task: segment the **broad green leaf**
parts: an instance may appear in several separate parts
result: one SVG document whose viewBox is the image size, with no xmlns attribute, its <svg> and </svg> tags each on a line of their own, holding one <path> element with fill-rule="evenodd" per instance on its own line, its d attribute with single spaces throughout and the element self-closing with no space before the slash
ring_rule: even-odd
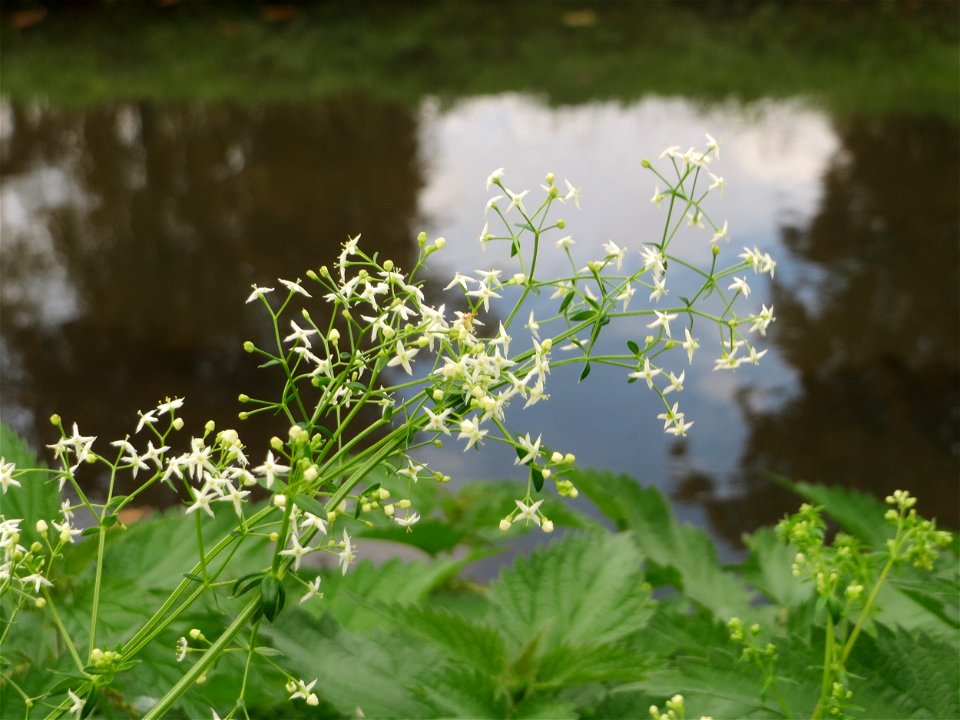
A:
<svg viewBox="0 0 960 720">
<path fill-rule="evenodd" d="M 289 611 L 280 616 L 274 626 L 262 627 L 262 635 L 284 654 L 284 667 L 308 680 L 319 677 L 320 681 L 314 690 L 318 695 L 335 706 L 342 715 L 356 717 L 358 707 L 365 718 L 419 718 L 432 716 L 430 704 L 422 700 L 418 681 L 441 662 L 441 655 L 426 644 L 413 645 L 403 638 L 380 632 L 352 633 L 341 627 L 328 615 L 318 618 L 310 615 L 298 607 L 291 607 Z"/>
<path fill-rule="evenodd" d="M 749 557 L 739 568 L 740 575 L 755 587 L 769 600 L 782 607 L 793 607 L 809 600 L 814 591 L 812 584 L 792 575 L 791 567 L 797 551 L 781 541 L 773 530 L 765 527 L 752 534 L 745 536 L 744 540 L 750 551 Z"/>
<path fill-rule="evenodd" d="M 864 636 L 859 640 L 851 659 L 851 670 L 864 680 L 851 684 L 854 691 L 853 702 L 864 709 L 858 716 L 865 718 L 960 718 L 960 702 L 957 697 L 960 686 L 960 665 L 957 660 L 958 636 L 949 641 L 936 639 L 920 631 L 894 630 L 878 624 L 876 637 Z"/>
<path fill-rule="evenodd" d="M 423 717 L 460 718 L 488 718 L 492 720 L 508 717 L 508 712 L 502 695 L 498 700 L 498 688 L 493 677 L 485 673 L 461 667 L 442 666 L 425 675 L 417 685 L 415 695 L 429 705 L 430 709 Z"/>
<path fill-rule="evenodd" d="M 497 677 L 504 672 L 507 661 L 505 643 L 497 627 L 475 620 L 468 619 L 457 613 L 423 606 L 419 607 L 391 609 L 390 614 L 394 623 L 406 632 L 434 645 L 449 658 L 467 666 L 470 672 L 479 672 L 488 677 Z"/>
<path fill-rule="evenodd" d="M 356 532 L 354 537 L 382 540 L 410 546 L 418 549 L 434 557 L 443 552 L 450 551 L 457 547 L 464 538 L 466 534 L 447 523 L 434 519 L 426 519 L 418 522 L 410 529 L 401 527 L 394 523 L 388 525 L 384 524 Z"/>
<path fill-rule="evenodd" d="M 571 479 L 597 507 L 622 529 L 629 530 L 646 557 L 661 567 L 674 569 L 679 577 L 677 581 L 685 595 L 713 611 L 718 617 L 725 618 L 742 613 L 750 604 L 750 596 L 739 579 L 722 569 L 717 562 L 715 546 L 704 531 L 678 522 L 664 498 L 655 488 L 641 488 L 634 479 L 627 476 L 598 471 L 579 471 L 571 474 Z"/>
<path fill-rule="evenodd" d="M 323 573 L 322 589 L 325 595 L 324 601 L 312 602 L 303 606 L 310 612 L 328 612 L 343 626 L 349 630 L 366 628 L 389 623 L 390 615 L 382 606 L 388 603 L 411 605 L 422 601 L 431 590 L 452 576 L 466 563 L 470 561 L 470 557 L 463 559 L 453 559 L 407 562 L 394 558 L 377 565 L 370 561 L 363 561 L 351 568 L 345 576 L 336 571 Z"/>
<path fill-rule="evenodd" d="M 594 645 L 616 641 L 643 627 L 651 613 L 651 603 L 640 573 L 640 554 L 629 535 L 590 534 L 570 536 L 552 543 L 544 550 L 536 552 L 528 559 L 519 559 L 512 569 L 505 570 L 489 590 L 492 616 L 507 638 L 510 651 L 516 652 L 536 642 L 546 651 L 564 645 Z"/>
<path fill-rule="evenodd" d="M 16 479 L 20 486 L 10 485 L 0 497 L 0 515 L 10 519 L 19 518 L 23 520 L 20 526 L 21 544 L 28 546 L 39 538 L 35 528 L 37 521 L 42 519 L 48 522 L 60 519 L 60 496 L 57 481 L 46 467 L 9 426 L 0 422 L 0 457 L 6 463 L 14 463 L 18 469 L 29 469 L 33 471 L 17 475 Z"/>
</svg>

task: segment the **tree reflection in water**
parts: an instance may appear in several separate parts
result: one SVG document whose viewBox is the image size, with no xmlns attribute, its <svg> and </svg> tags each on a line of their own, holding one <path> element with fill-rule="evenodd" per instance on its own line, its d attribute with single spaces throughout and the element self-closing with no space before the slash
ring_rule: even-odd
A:
<svg viewBox="0 0 960 720">
<path fill-rule="evenodd" d="M 744 445 L 741 465 L 743 498 L 706 501 L 711 522 L 718 532 L 734 542 L 744 530 L 775 521 L 796 505 L 796 499 L 768 478 L 767 471 L 812 482 L 839 484 L 882 495 L 906 486 L 919 498 L 920 506 L 948 526 L 957 527 L 960 498 L 957 481 L 960 446 L 960 341 L 958 212 L 960 152 L 956 127 L 941 122 L 893 117 L 845 120 L 836 128 L 844 148 L 825 173 L 821 207 L 806 227 L 783 227 L 783 239 L 795 262 L 816 264 L 821 278 L 816 284 L 776 282 L 772 291 L 778 320 L 772 339 L 783 360 L 798 371 L 798 392 L 771 411 L 760 410 L 749 390 L 739 397 L 750 435 Z M 681 480 L 680 497 L 709 496 L 702 475 L 693 473 Z"/>
</svg>

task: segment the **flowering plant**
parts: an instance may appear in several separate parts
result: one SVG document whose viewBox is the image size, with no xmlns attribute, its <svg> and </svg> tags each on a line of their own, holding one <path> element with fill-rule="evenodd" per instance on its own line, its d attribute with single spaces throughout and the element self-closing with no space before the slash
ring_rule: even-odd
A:
<svg viewBox="0 0 960 720">
<path fill-rule="evenodd" d="M 562 497 L 576 496 L 573 454 L 552 447 L 539 433 L 514 431 L 506 410 L 515 403 L 527 407 L 546 400 L 550 368 L 579 363 L 583 381 L 597 365 L 623 370 L 629 382 L 641 381 L 661 399 L 664 432 L 683 437 L 694 426 L 673 398 L 684 390 L 683 361 L 692 364 L 706 329 L 718 335 L 720 351 L 713 368 L 728 372 L 764 356 L 752 340 L 774 321 L 773 308 L 742 312 L 738 306 L 751 295 L 745 272 L 774 274 L 774 259 L 749 247 L 729 266 L 720 267 L 721 241 L 728 240 L 728 226 L 708 210 L 706 200 L 724 181 L 708 169 L 719 154 L 719 144 L 708 135 L 705 149 L 668 148 L 661 156 L 665 170 L 643 161 L 659 180 L 652 201 L 667 208 L 660 239 L 638 247 L 643 265 L 633 273 L 624 270 L 628 249 L 608 240 L 599 258 L 579 259 L 564 220 L 551 218 L 557 203 L 580 204 L 580 189 L 548 173 L 539 203 L 528 208 L 528 193 L 508 189 L 503 168 L 491 173 L 481 244 L 507 243 L 516 272 L 494 269 L 456 274 L 446 288 L 452 310 L 426 302 L 423 278 L 430 256 L 445 249 L 446 239 L 418 236 L 419 256 L 408 271 L 363 249 L 357 236 L 344 243 L 334 266 L 306 271 L 306 280 L 278 280 L 279 288 L 255 285 L 246 302 L 262 304 L 273 326 L 269 348 L 247 341 L 243 348 L 283 376 L 278 398 L 241 397 L 241 420 L 261 412 L 276 415 L 286 437 L 273 437 L 266 452 L 253 454 L 234 429 L 217 429 L 211 421 L 195 436 L 183 440 L 182 398 L 167 399 L 139 416 L 131 435 L 104 446 L 53 416 L 62 437 L 50 446 L 58 466 L 47 471 L 0 460 L 1 490 L 41 493 L 56 485 L 56 509 L 38 517 L 33 510 L 0 515 L 0 596 L 5 620 L 0 642 L 31 622 L 49 623 L 69 659 L 59 682 L 22 689 L 15 669 L 3 669 L 3 681 L 18 692 L 27 709 L 42 701 L 47 717 L 77 716 L 110 695 L 112 685 L 150 653 L 158 638 L 179 629 L 176 660 L 198 656 L 157 698 L 148 698 L 137 712 L 160 718 L 231 652 L 245 656 L 237 699 L 226 718 L 246 714 L 249 673 L 255 657 L 266 661 L 284 680 L 289 699 L 315 706 L 321 702 L 311 683 L 285 669 L 270 648 L 258 644 L 264 620 L 272 624 L 285 609 L 287 590 L 298 589 L 300 604 L 322 598 L 319 574 L 306 572 L 305 559 L 327 554 L 345 574 L 356 559 L 355 530 L 377 513 L 409 531 L 423 518 L 410 497 L 418 481 L 451 479 L 418 461 L 416 450 L 427 443 L 462 442 L 465 452 L 495 441 L 513 447 L 527 478 L 498 524 L 503 531 L 520 522 L 551 533 L 555 525 L 542 506 L 548 481 Z M 150 616 L 128 635 L 117 636 L 101 609 L 104 578 L 110 572 L 107 537 L 122 525 L 120 515 L 148 488 L 163 482 L 185 499 L 185 514 L 192 517 L 195 557 Z M 53 593 L 61 564 L 81 535 L 91 536 L 82 546 L 94 569 L 85 621 L 65 617 Z M 192 608 L 202 601 L 223 606 L 229 619 L 213 640 L 187 622 Z M 640 329 L 621 354 L 598 353 L 597 340 L 613 321 Z M 703 230 L 703 262 L 673 252 L 683 226 Z M 570 267 L 561 277 L 541 277 L 542 255 L 562 252 Z M 105 497 L 96 498 L 78 480 L 95 467 L 107 477 Z M 695 293 L 667 303 L 675 273 L 695 278 Z M 529 299 L 547 293 L 557 303 L 549 315 L 526 312 Z M 495 321 L 491 301 L 513 299 L 502 320 Z M 398 498 L 381 478 L 402 479 Z M 656 306 L 637 307 L 637 291 Z M 85 513 L 88 527 L 82 531 L 76 514 Z M 253 502 L 257 489 L 268 501 Z"/>
</svg>

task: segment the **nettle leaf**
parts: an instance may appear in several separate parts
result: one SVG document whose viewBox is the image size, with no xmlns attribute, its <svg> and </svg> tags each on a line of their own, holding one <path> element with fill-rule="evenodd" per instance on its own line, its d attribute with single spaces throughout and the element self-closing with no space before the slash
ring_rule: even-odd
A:
<svg viewBox="0 0 960 720">
<path fill-rule="evenodd" d="M 322 680 L 313 690 L 331 704 L 344 716 L 356 717 L 358 707 L 365 718 L 414 718 L 435 716 L 429 703 L 423 700 L 419 680 L 442 662 L 442 655 L 427 644 L 412 644 L 402 638 L 379 631 L 352 633 L 342 627 L 330 616 L 314 617 L 299 607 L 291 607 L 274 625 L 261 628 L 262 636 L 285 655 L 283 666 L 294 674 L 307 679 L 316 677 Z"/>
<path fill-rule="evenodd" d="M 41 519 L 48 521 L 59 519 L 60 509 L 60 497 L 58 487 L 58 482 L 22 439 L 6 424 L 0 422 L 0 455 L 6 463 L 14 463 L 18 469 L 33 468 L 33 471 L 16 476 L 20 486 L 10 485 L 5 493 L 0 496 L 0 514 L 7 518 L 19 518 L 23 520 L 20 526 L 21 539 L 20 543 L 26 547 L 40 538 L 35 528 L 36 522 Z"/>
<path fill-rule="evenodd" d="M 652 604 L 640 573 L 640 554 L 629 535 L 584 534 L 567 537 L 526 559 L 520 559 L 512 569 L 503 572 L 489 590 L 492 617 L 507 638 L 510 652 L 518 652 L 536 642 L 546 651 L 564 645 L 593 645 L 614 642 L 643 627 L 652 612 Z"/>
<path fill-rule="evenodd" d="M 464 718 L 488 718 L 492 720 L 508 717 L 508 711 L 503 697 L 498 700 L 498 687 L 494 678 L 485 673 L 461 667 L 441 666 L 424 675 L 415 691 L 416 696 L 431 707 L 425 717 Z"/>
<path fill-rule="evenodd" d="M 764 528 L 754 533 L 744 536 L 744 541 L 750 551 L 749 557 L 739 568 L 740 575 L 755 587 L 768 599 L 782 607 L 792 608 L 808 601 L 814 592 L 813 584 L 793 575 L 791 568 L 795 558 L 796 549 L 783 543 L 772 529 Z"/>
<path fill-rule="evenodd" d="M 355 533 L 355 537 L 387 541 L 416 548 L 434 557 L 443 552 L 451 551 L 459 545 L 465 536 L 464 532 L 438 519 L 427 519 L 419 521 L 411 531 L 394 523 L 361 530 Z"/>
<path fill-rule="evenodd" d="M 571 474 L 571 481 L 621 529 L 630 530 L 648 560 L 661 567 L 676 571 L 667 577 L 670 584 L 677 584 L 686 595 L 723 618 L 743 613 L 749 606 L 752 599 L 739 579 L 721 568 L 717 560 L 715 546 L 704 531 L 677 521 L 663 496 L 654 488 L 641 488 L 632 477 L 599 471 L 578 471 Z"/>
<path fill-rule="evenodd" d="M 597 682 L 635 681 L 660 664 L 661 660 L 652 654 L 646 653 L 632 643 L 624 643 L 583 646 L 561 645 L 546 653 L 540 660 L 537 675 L 537 683 L 552 686 L 566 687 Z"/>
<path fill-rule="evenodd" d="M 506 646 L 499 629 L 479 620 L 469 619 L 458 613 L 450 610 L 422 606 L 406 608 L 392 608 L 388 611 L 394 624 L 411 634 L 434 645 L 450 659 L 466 666 L 469 673 L 478 672 L 487 677 L 497 677 L 503 673 L 507 664 Z"/>
<path fill-rule="evenodd" d="M 823 506 L 826 512 L 848 532 L 874 548 L 882 548 L 888 538 L 893 536 L 893 528 L 883 517 L 889 506 L 872 496 L 847 488 L 836 486 L 829 487 L 801 482 L 794 482 L 778 476 L 777 480 L 805 499 L 814 504 Z"/>
<path fill-rule="evenodd" d="M 378 565 L 366 560 L 352 567 L 345 576 L 338 571 L 323 573 L 322 589 L 326 598 L 323 602 L 311 603 L 304 606 L 308 611 L 329 613 L 346 629 L 361 629 L 388 624 L 391 615 L 383 606 L 387 604 L 411 605 L 422 601 L 430 591 L 454 575 L 465 564 L 472 560 L 468 558 L 426 561 L 404 562 L 395 557 Z"/>
<path fill-rule="evenodd" d="M 855 681 L 853 703 L 863 708 L 859 716 L 866 718 L 960 718 L 960 701 L 957 696 L 960 685 L 960 666 L 957 661 L 957 635 L 948 640 L 934 638 L 921 631 L 908 631 L 902 628 L 892 629 L 878 624 L 876 636 L 861 636 L 851 657 L 851 671 L 864 679 L 862 685 Z"/>
</svg>

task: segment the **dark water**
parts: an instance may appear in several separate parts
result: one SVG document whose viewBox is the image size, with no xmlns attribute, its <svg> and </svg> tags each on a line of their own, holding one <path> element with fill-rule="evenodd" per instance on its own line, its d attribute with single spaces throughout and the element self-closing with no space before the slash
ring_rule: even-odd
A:
<svg viewBox="0 0 960 720">
<path fill-rule="evenodd" d="M 627 107 L 605 104 L 550 109 L 525 96 L 475 98 L 441 110 L 426 101 L 418 111 L 357 96 L 325 102 L 264 105 L 131 103 L 77 111 L 4 103 L 2 118 L 2 325 L 0 412 L 37 447 L 56 438 L 46 419 L 53 411 L 106 441 L 132 432 L 137 413 L 168 396 L 186 396 L 185 418 L 197 432 L 207 419 L 238 428 L 256 457 L 268 436 L 286 430 L 265 416 L 238 426 L 236 394 L 273 397 L 276 380 L 240 350 L 243 340 L 267 338 L 270 328 L 254 305 L 243 305 L 251 283 L 298 277 L 332 259 L 346 236 L 362 232 L 365 244 L 409 267 L 418 230 L 447 235 L 449 248 L 427 292 L 440 302 L 447 272 L 498 265 L 504 258 L 478 250 L 486 173 L 506 164 L 512 187 L 536 187 L 547 169 L 584 186 L 584 211 L 568 220 L 582 249 L 612 239 L 635 249 L 659 221 L 647 202 L 653 183 L 638 167 L 641 156 L 655 157 L 667 143 L 701 144 L 704 131 L 723 135 L 721 169 L 729 185 L 722 203 L 737 233 L 730 249 L 756 244 L 771 249 L 780 263 L 773 283 L 756 282 L 756 302 L 774 303 L 778 320 L 767 340 L 771 352 L 757 371 L 719 376 L 706 356 L 688 377 L 686 402 L 698 425 L 680 444 L 661 434 L 654 403 L 614 374 L 576 386 L 576 376 L 554 373 L 553 400 L 519 418 L 555 445 L 574 451 L 582 464 L 627 472 L 681 500 L 681 513 L 733 546 L 742 532 L 776 520 L 798 502 L 769 480 L 769 473 L 854 487 L 880 495 L 904 486 L 920 497 L 921 509 L 953 527 L 958 526 L 960 451 L 960 260 L 957 126 L 914 117 L 847 117 L 840 121 L 795 104 L 697 108 L 680 99 L 649 99 Z M 513 474 L 510 456 L 469 453 L 451 445 L 428 459 L 460 480 Z"/>
</svg>

